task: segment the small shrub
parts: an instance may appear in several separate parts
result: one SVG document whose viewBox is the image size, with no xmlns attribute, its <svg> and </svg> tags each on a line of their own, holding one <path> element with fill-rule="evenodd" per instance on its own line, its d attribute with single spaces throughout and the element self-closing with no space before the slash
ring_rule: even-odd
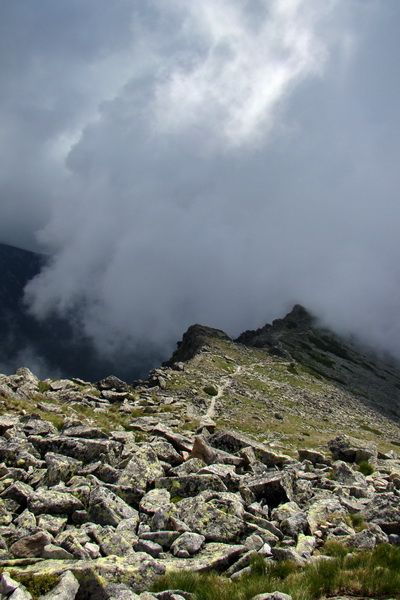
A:
<svg viewBox="0 0 400 600">
<path fill-rule="evenodd" d="M 374 471 L 374 467 L 367 461 L 361 461 L 358 465 L 358 471 L 360 472 L 366 476 L 371 475 Z"/>
<path fill-rule="evenodd" d="M 350 512 L 349 517 L 351 524 L 351 526 L 358 532 L 364 530 L 367 526 L 367 524 L 362 516 L 358 513 L 351 513 Z"/>
<path fill-rule="evenodd" d="M 212 396 L 216 396 L 218 393 L 217 389 L 213 386 L 209 385 L 211 386 L 205 386 L 203 389 L 203 390 L 207 395 Z"/>
</svg>

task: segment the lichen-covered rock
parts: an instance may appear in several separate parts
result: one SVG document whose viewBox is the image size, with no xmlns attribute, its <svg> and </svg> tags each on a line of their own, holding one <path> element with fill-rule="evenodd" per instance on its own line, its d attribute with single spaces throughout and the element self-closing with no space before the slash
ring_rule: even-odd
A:
<svg viewBox="0 0 400 600">
<path fill-rule="evenodd" d="M 47 472 L 46 476 L 48 485 L 52 486 L 57 484 L 61 481 L 67 482 L 71 477 L 77 473 L 82 466 L 82 461 L 66 456 L 58 454 L 49 451 L 45 456 Z"/>
<path fill-rule="evenodd" d="M 246 486 L 251 492 L 253 492 L 258 500 L 262 500 L 271 507 L 275 507 L 282 503 L 292 500 L 294 496 L 293 489 L 293 476 L 291 473 L 283 471 L 277 471 L 275 472 L 269 472 L 256 477 L 246 476 L 242 484 Z"/>
<path fill-rule="evenodd" d="M 46 489 L 38 489 L 28 498 L 28 508 L 34 515 L 47 514 L 71 514 L 76 510 L 80 510 L 84 508 L 82 502 L 72 494 L 67 492 L 62 492 Z"/>
<path fill-rule="evenodd" d="M 54 515 L 43 514 L 38 517 L 37 522 L 39 528 L 43 530 L 47 531 L 54 536 L 59 535 L 64 529 L 67 523 L 67 518 L 62 517 L 58 517 Z"/>
<path fill-rule="evenodd" d="M 199 495 L 193 498 L 188 498 L 181 500 L 178 504 L 179 518 L 185 522 L 193 532 L 203 535 L 207 541 L 211 541 L 225 543 L 232 543 L 238 540 L 245 530 L 245 524 L 243 520 L 235 514 L 232 508 L 232 503 L 224 502 L 219 498 L 210 498 L 208 501 L 203 495 Z"/>
<path fill-rule="evenodd" d="M 19 558 L 40 557 L 44 547 L 52 541 L 52 536 L 46 532 L 39 532 L 33 535 L 24 537 L 12 544 L 9 550 L 14 557 Z"/>
<path fill-rule="evenodd" d="M 226 492 L 227 488 L 220 478 L 217 475 L 207 474 L 200 475 L 196 474 L 174 477 L 164 477 L 158 478 L 155 482 L 155 487 L 160 488 L 167 489 L 171 495 L 171 497 L 189 497 L 197 495 L 203 491 L 210 490 L 221 492 Z"/>
<path fill-rule="evenodd" d="M 366 461 L 377 458 L 377 449 L 375 444 L 371 442 L 363 441 L 343 435 L 341 435 L 333 439 L 328 442 L 328 447 L 331 452 L 334 459 L 354 463 L 358 463 L 362 461 Z"/>
<path fill-rule="evenodd" d="M 91 528 L 91 534 L 93 538 L 99 546 L 103 555 L 107 556 L 109 555 L 126 556 L 132 553 L 134 545 L 137 541 L 137 536 L 133 531 L 125 530 L 116 530 L 110 526 L 105 526 L 103 527 L 99 526 Z"/>
<path fill-rule="evenodd" d="M 156 488 L 146 493 L 141 500 L 139 506 L 140 511 L 150 515 L 154 514 L 157 510 L 166 505 L 170 503 L 170 494 L 168 490 L 161 488 Z"/>
<path fill-rule="evenodd" d="M 91 491 L 90 495 L 88 511 L 90 517 L 93 522 L 102 525 L 108 525 L 117 526 L 122 519 L 138 518 L 138 513 L 134 508 L 130 506 L 115 494 L 104 487 L 96 487 Z"/>
<path fill-rule="evenodd" d="M 228 568 L 241 555 L 248 551 L 246 547 L 242 545 L 237 545 L 218 543 L 206 543 L 199 553 L 187 559 L 183 558 L 179 559 L 175 558 L 165 558 L 162 562 L 166 568 L 167 572 L 180 570 L 196 572 L 203 572 L 215 570 L 222 570 Z"/>
<path fill-rule="evenodd" d="M 171 553 L 175 556 L 179 558 L 188 558 L 192 555 L 197 553 L 201 548 L 205 541 L 205 536 L 191 532 L 184 532 L 175 540 L 171 546 Z"/>
<path fill-rule="evenodd" d="M 122 472 L 117 483 L 121 486 L 129 486 L 133 488 L 142 496 L 146 493 L 148 485 L 164 475 L 164 470 L 156 454 L 148 443 L 139 448 Z"/>
<path fill-rule="evenodd" d="M 265 445 L 255 441 L 242 433 L 223 430 L 221 430 L 209 436 L 206 441 L 211 446 L 229 453 L 234 454 L 246 447 L 251 447 L 253 450 L 257 459 L 267 466 L 272 467 L 277 466 L 282 467 L 283 465 L 292 463 L 293 459 L 286 455 L 281 455 L 276 453 Z"/>
<path fill-rule="evenodd" d="M 328 519 L 332 515 L 345 515 L 346 513 L 339 500 L 334 496 L 331 497 L 319 499 L 310 506 L 307 512 L 308 523 L 309 523 L 311 534 L 315 533 L 318 529 L 320 524 Z"/>
<path fill-rule="evenodd" d="M 49 560 L 25 566 L 14 567 L 18 573 L 45 574 L 61 575 L 70 570 L 80 583 L 79 595 L 83 598 L 89 598 L 104 587 L 98 582 L 123 583 L 137 593 L 144 591 L 150 587 L 155 578 L 165 573 L 165 567 L 162 561 L 157 560 L 142 552 L 138 552 L 124 557 L 113 556 L 103 557 L 93 560 Z"/>
</svg>

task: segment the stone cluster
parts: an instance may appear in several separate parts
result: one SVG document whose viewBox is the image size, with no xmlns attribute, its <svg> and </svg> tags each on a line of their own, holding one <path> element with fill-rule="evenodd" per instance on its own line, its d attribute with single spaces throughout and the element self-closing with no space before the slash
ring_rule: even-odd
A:
<svg viewBox="0 0 400 600">
<path fill-rule="evenodd" d="M 343 437 L 332 439 L 325 450 L 299 450 L 296 458 L 281 454 L 239 432 L 214 429 L 213 423 L 194 432 L 173 429 L 160 418 L 149 417 L 145 426 L 146 440 L 133 431 L 116 430 L 107 434 L 100 428 L 69 418 L 65 419 L 61 430 L 35 413 L 23 415 L 5 414 L 0 415 L 0 565 L 4 570 L 0 583 L 0 599 L 27 600 L 32 596 L 9 573 L 60 576 L 57 587 L 41 598 L 48 600 L 69 600 L 91 598 L 98 600 L 180 600 L 191 596 L 181 591 L 150 593 L 149 588 L 158 576 L 173 570 L 207 571 L 218 570 L 234 580 L 250 570 L 253 557 L 260 554 L 266 561 L 292 560 L 300 565 L 325 559 L 322 545 L 328 540 L 341 541 L 356 549 L 371 549 L 381 542 L 400 544 L 400 461 L 398 455 L 378 453 L 376 446 Z M 15 376 L 0 376 L 0 394 L 14 401 L 29 398 L 39 381 L 26 369 L 20 369 Z M 102 383 L 104 401 L 122 401 L 128 392 L 120 381 L 109 377 L 108 384 Z M 71 393 L 73 382 L 54 382 L 60 398 Z M 359 461 L 369 461 L 375 472 L 365 477 L 357 468 Z M 264 594 L 263 598 L 285 598 L 281 595 Z M 74 402 L 79 401 L 79 392 L 74 390 Z"/>
</svg>

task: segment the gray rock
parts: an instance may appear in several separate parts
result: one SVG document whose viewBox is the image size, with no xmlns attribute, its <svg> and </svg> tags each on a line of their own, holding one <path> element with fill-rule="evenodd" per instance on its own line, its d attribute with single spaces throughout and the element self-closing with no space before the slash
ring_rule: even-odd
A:
<svg viewBox="0 0 400 600">
<path fill-rule="evenodd" d="M 82 502 L 72 494 L 67 492 L 61 492 L 45 489 L 39 489 L 32 494 L 28 500 L 28 508 L 34 515 L 47 514 L 71 514 L 76 510 L 80 510 L 84 508 Z"/>
<path fill-rule="evenodd" d="M 202 467 L 206 466 L 205 462 L 199 458 L 190 458 L 184 462 L 180 465 L 170 470 L 169 475 L 184 476 L 197 473 Z"/>
<path fill-rule="evenodd" d="M 183 458 L 181 454 L 175 450 L 174 446 L 166 440 L 159 437 L 151 439 L 151 447 L 155 452 L 159 460 L 165 461 L 173 466 L 178 466 L 183 462 Z"/>
<path fill-rule="evenodd" d="M 149 444 L 147 444 L 140 447 L 128 464 L 122 472 L 118 480 L 118 485 L 127 486 L 134 488 L 136 492 L 142 496 L 146 493 L 148 485 L 164 475 L 164 471 L 156 454 Z"/>
<path fill-rule="evenodd" d="M 66 560 L 74 558 L 73 554 L 61 547 L 53 544 L 47 544 L 43 549 L 41 553 L 41 558 L 48 559 L 66 559 Z"/>
<path fill-rule="evenodd" d="M 190 530 L 203 536 L 209 541 L 227 543 L 231 543 L 238 540 L 245 530 L 245 524 L 241 517 L 231 512 L 235 505 L 227 498 L 225 503 L 223 498 L 211 498 L 207 501 L 203 495 L 199 495 L 193 498 L 187 498 L 178 503 L 179 517 L 182 520 L 189 526 Z"/>
<path fill-rule="evenodd" d="M 101 487 L 97 487 L 92 490 L 90 494 L 88 513 L 92 521 L 101 525 L 108 525 L 117 526 L 121 520 L 131 518 L 138 519 L 138 512 L 117 496 L 112 492 L 105 488 Z"/>
<path fill-rule="evenodd" d="M 172 543 L 171 548 L 171 553 L 175 556 L 179 558 L 188 558 L 192 555 L 197 553 L 201 548 L 205 541 L 205 536 L 191 532 L 184 532 Z"/>
<path fill-rule="evenodd" d="M 148 540 L 157 543 L 165 549 L 169 549 L 172 544 L 182 533 L 178 531 L 171 531 L 165 530 L 163 531 L 157 531 L 145 532 L 140 535 L 142 540 Z"/>
<path fill-rule="evenodd" d="M 293 548 L 289 547 L 290 548 L 277 548 L 273 547 L 271 550 L 272 552 L 272 556 L 275 560 L 280 561 L 285 561 L 289 560 L 294 562 L 300 566 L 304 566 L 306 563 L 305 559 Z"/>
<path fill-rule="evenodd" d="M 234 454 L 246 447 L 252 447 L 256 457 L 264 464 L 270 467 L 277 466 L 282 467 L 283 465 L 292 463 L 294 461 L 289 456 L 277 454 L 265 445 L 257 442 L 245 435 L 238 432 L 234 432 L 225 430 L 220 430 L 206 439 L 207 443 L 213 447 L 229 453 Z"/>
<path fill-rule="evenodd" d="M 267 503 L 270 507 L 275 507 L 282 503 L 293 499 L 293 475 L 288 472 L 275 472 L 266 473 L 258 477 L 245 477 L 245 486 L 254 493 L 257 499 L 261 499 Z"/>
<path fill-rule="evenodd" d="M 77 473 L 82 466 L 82 461 L 66 456 L 58 454 L 49 451 L 45 456 L 47 472 L 47 482 L 49 486 L 53 486 L 57 484 L 61 481 L 67 482 L 71 477 Z"/>
<path fill-rule="evenodd" d="M 235 456 L 232 454 L 211 446 L 202 435 L 199 435 L 194 438 L 193 446 L 190 454 L 190 458 L 197 458 L 203 460 L 208 466 L 215 463 L 235 465 L 239 466 L 244 463 L 244 459 L 239 456 Z"/>
<path fill-rule="evenodd" d="M 367 486 L 366 478 L 362 473 L 355 471 L 344 461 L 336 461 L 333 465 L 334 470 L 334 474 L 335 480 L 339 482 L 346 485 L 360 485 Z"/>
<path fill-rule="evenodd" d="M 192 448 L 193 444 L 193 440 L 189 437 L 173 431 L 171 428 L 161 423 L 158 423 L 157 426 L 152 429 L 152 433 L 155 435 L 162 436 L 168 441 L 179 451 L 190 452 Z"/>
<path fill-rule="evenodd" d="M 57 428 L 51 423 L 43 419 L 38 415 L 35 414 L 20 418 L 20 426 L 22 431 L 28 436 L 33 435 L 39 435 L 44 436 L 50 434 L 57 434 L 58 432 Z"/>
<path fill-rule="evenodd" d="M 298 512 L 286 519 L 281 522 L 280 527 L 284 534 L 297 540 L 300 533 L 308 533 L 310 529 L 306 514 L 303 512 Z"/>
<path fill-rule="evenodd" d="M 149 540 L 140 539 L 135 545 L 135 552 L 144 552 L 148 554 L 154 558 L 157 558 L 163 551 L 163 547 L 156 542 Z"/>
<path fill-rule="evenodd" d="M 15 590 L 8 598 L 10 600 L 32 600 L 32 596 L 22 584 L 20 584 Z"/>
<path fill-rule="evenodd" d="M 330 465 L 331 462 L 329 458 L 317 451 L 308 449 L 299 449 L 298 452 L 299 460 L 302 461 L 307 460 L 311 462 L 314 466 L 317 464 L 323 464 Z"/>
<path fill-rule="evenodd" d="M 67 436 L 76 438 L 93 439 L 107 439 L 108 436 L 99 428 L 93 427 L 83 424 L 82 424 L 72 426 L 68 427 L 64 427 L 62 430 L 62 434 Z"/>
<path fill-rule="evenodd" d="M 42 552 L 43 548 L 53 540 L 52 536 L 46 532 L 38 532 L 36 534 L 21 538 L 18 541 L 11 545 L 10 550 L 11 554 L 17 558 L 21 558 L 40 557 Z"/>
<path fill-rule="evenodd" d="M 101 596 L 99 596 L 98 600 L 141 600 L 144 596 L 142 595 L 147 593 L 145 592 L 139 596 L 130 590 L 126 585 L 122 584 L 110 584 L 105 587 Z M 153 594 L 148 594 L 150 598 Z"/>
<path fill-rule="evenodd" d="M 10 596 L 15 590 L 19 587 L 20 583 L 14 580 L 6 570 L 5 572 L 1 573 L 0 580 L 0 594 L 1 598 Z"/>
<path fill-rule="evenodd" d="M 22 508 L 27 506 L 28 499 L 34 491 L 31 486 L 21 481 L 15 481 L 5 489 L 1 494 L 1 498 L 6 499 L 12 499 L 16 501 Z"/>
<path fill-rule="evenodd" d="M 400 534 L 400 517 L 399 500 L 398 496 L 392 493 L 381 493 L 374 496 L 367 506 L 361 513 L 365 520 L 379 525 L 386 534 Z"/>
<path fill-rule="evenodd" d="M 111 375 L 99 381 L 96 385 L 99 390 L 114 390 L 118 392 L 129 392 L 129 388 L 127 384 L 123 381 L 115 376 Z"/>
<path fill-rule="evenodd" d="M 196 496 L 203 491 L 212 490 L 222 492 L 227 491 L 227 488 L 220 478 L 216 475 L 200 475 L 195 474 L 179 477 L 162 477 L 155 480 L 155 487 L 166 489 L 170 492 L 171 496 L 176 496 L 185 497 Z"/>
<path fill-rule="evenodd" d="M 334 459 L 354 463 L 358 463 L 362 461 L 366 461 L 377 458 L 377 450 L 376 445 L 370 442 L 363 441 L 343 435 L 333 439 L 328 442 L 328 447 L 331 452 Z"/>
<path fill-rule="evenodd" d="M 170 503 L 170 494 L 168 490 L 161 488 L 156 488 L 146 493 L 141 500 L 139 506 L 140 511 L 150 515 L 154 514 L 160 508 L 165 505 Z"/>
<path fill-rule="evenodd" d="M 112 465 L 114 464 L 122 449 L 122 445 L 118 442 L 110 440 L 84 439 L 76 438 L 60 435 L 50 435 L 46 437 L 36 436 L 30 436 L 31 443 L 44 455 L 48 452 L 69 456 L 81 461 L 85 464 L 93 462 L 97 460 L 102 460 Z"/>
</svg>

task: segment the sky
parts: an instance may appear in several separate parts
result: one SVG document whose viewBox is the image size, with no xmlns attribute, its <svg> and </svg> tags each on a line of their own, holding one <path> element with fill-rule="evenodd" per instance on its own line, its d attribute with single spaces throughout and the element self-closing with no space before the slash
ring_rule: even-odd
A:
<svg viewBox="0 0 400 600">
<path fill-rule="evenodd" d="M 302 304 L 339 333 L 354 334 L 374 347 L 400 356 L 399 170 L 400 124 L 400 35 L 400 1 L 391 0 L 204 0 L 195 3 L 187 0 L 3 0 L 0 4 L 0 241 L 49 255 L 47 266 L 26 288 L 26 301 L 38 319 L 54 312 L 72 319 L 106 356 L 131 349 L 137 353 L 152 350 L 168 358 L 186 328 L 195 322 L 225 330 L 232 337 L 284 315 L 296 303 Z"/>
</svg>

